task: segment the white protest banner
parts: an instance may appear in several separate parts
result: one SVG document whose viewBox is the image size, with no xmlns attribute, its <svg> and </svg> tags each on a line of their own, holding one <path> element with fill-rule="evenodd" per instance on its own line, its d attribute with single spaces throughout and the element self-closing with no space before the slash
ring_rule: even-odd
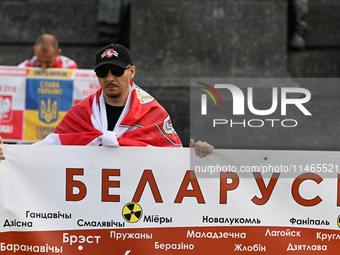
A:
<svg viewBox="0 0 340 255">
<path fill-rule="evenodd" d="M 190 162 L 190 148 L 161 148 L 50 146 L 3 145 L 5 160 L 0 163 L 0 252 L 6 254 L 49 253 L 76 254 L 225 254 L 236 252 L 283 254 L 297 250 L 303 255 L 316 251 L 337 255 L 340 239 L 339 229 L 340 183 L 339 162 L 340 152 L 233 150 L 216 150 L 205 159 L 196 158 L 195 162 Z"/>
</svg>

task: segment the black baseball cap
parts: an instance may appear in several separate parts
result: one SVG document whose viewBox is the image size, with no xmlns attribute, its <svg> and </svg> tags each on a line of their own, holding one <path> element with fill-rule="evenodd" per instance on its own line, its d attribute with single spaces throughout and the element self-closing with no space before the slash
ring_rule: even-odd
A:
<svg viewBox="0 0 340 255">
<path fill-rule="evenodd" d="M 110 44 L 100 49 L 96 52 L 96 55 L 95 70 L 99 67 L 106 64 L 111 64 L 116 65 L 123 68 L 127 67 L 129 64 L 132 65 L 132 58 L 131 54 L 128 49 L 123 46 L 124 45 L 116 44 Z"/>
</svg>

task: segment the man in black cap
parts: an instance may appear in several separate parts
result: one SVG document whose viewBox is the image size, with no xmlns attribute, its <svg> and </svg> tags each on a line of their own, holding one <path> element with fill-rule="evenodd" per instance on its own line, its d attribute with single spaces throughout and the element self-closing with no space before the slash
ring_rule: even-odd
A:
<svg viewBox="0 0 340 255">
<path fill-rule="evenodd" d="M 136 68 L 133 64 L 132 58 L 128 49 L 121 45 L 117 44 L 110 44 L 97 51 L 96 55 L 95 70 L 101 88 L 97 92 L 95 95 L 91 95 L 72 107 L 55 129 L 52 134 L 50 134 L 43 140 L 35 144 L 84 145 L 123 146 L 147 146 L 170 147 L 183 147 L 180 140 L 172 125 L 169 115 L 159 103 L 150 95 L 135 84 L 132 80 L 134 78 Z M 204 157 L 212 152 L 213 146 L 201 141 L 195 143 L 191 138 L 190 143 L 190 147 L 195 147 L 196 154 L 200 157 Z M 0 150 L 0 161 L 3 157 L 2 150 Z"/>
</svg>

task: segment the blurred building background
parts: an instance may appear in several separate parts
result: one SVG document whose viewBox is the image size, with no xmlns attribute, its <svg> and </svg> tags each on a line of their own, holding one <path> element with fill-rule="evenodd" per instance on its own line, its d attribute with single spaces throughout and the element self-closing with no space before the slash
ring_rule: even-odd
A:
<svg viewBox="0 0 340 255">
<path fill-rule="evenodd" d="M 0 0 L 0 65 L 15 66 L 33 56 L 32 46 L 38 36 L 44 33 L 50 33 L 58 38 L 62 54 L 75 60 L 81 69 L 93 69 L 96 50 L 109 43 L 121 43 L 130 49 L 137 69 L 134 81 L 151 94 L 166 108 L 172 118 L 174 126 L 184 145 L 188 144 L 190 134 L 189 86 L 191 77 L 261 77 L 340 78 L 340 0 L 308 0 L 308 13 L 302 15 L 303 22 L 307 23 L 307 31 L 303 34 L 304 44 L 299 50 L 288 46 L 293 29 L 290 20 L 292 13 L 290 0 L 155 0 L 27 0 Z M 276 136 L 278 140 L 266 139 L 259 141 L 251 139 L 252 143 L 242 142 L 238 139 L 229 138 L 228 148 L 295 149 L 339 150 L 340 146 L 340 114 L 336 112 L 340 107 L 340 88 L 312 86 L 308 88 L 312 94 L 313 103 L 309 105 L 310 112 L 315 112 L 324 117 L 323 125 L 305 133 L 306 137 L 316 140 L 311 144 L 307 139 L 292 146 L 287 146 L 292 137 Z"/>
</svg>

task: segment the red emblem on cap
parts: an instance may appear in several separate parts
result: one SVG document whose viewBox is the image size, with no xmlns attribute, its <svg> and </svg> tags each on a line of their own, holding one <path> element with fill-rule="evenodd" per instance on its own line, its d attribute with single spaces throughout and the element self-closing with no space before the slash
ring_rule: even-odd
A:
<svg viewBox="0 0 340 255">
<path fill-rule="evenodd" d="M 113 49 L 106 49 L 106 50 L 101 56 L 101 58 L 104 58 L 106 56 L 108 58 L 112 58 L 110 57 L 114 56 L 118 57 L 118 53 Z"/>
</svg>

